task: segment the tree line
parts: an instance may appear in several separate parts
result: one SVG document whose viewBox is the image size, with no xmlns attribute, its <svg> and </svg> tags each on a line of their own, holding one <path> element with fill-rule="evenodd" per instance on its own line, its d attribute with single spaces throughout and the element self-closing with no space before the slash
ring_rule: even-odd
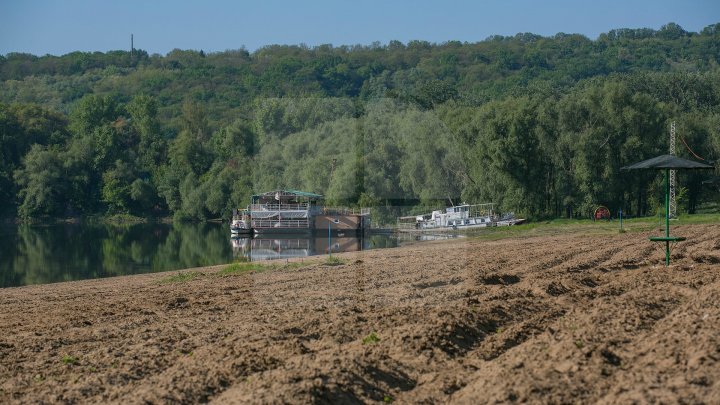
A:
<svg viewBox="0 0 720 405">
<path fill-rule="evenodd" d="M 285 186 L 324 194 L 331 204 L 374 206 L 412 206 L 419 210 L 458 201 L 496 203 L 500 209 L 536 218 L 586 216 L 597 204 L 639 215 L 653 214 L 663 203 L 660 173 L 622 173 L 619 167 L 667 152 L 670 122 L 677 123 L 679 155 L 714 163 L 720 153 L 720 24 L 709 26 L 700 33 L 688 33 L 674 23 L 657 30 L 614 30 L 593 41 L 578 35 L 492 37 L 480 42 L 432 44 L 420 41 L 349 47 L 268 46 L 252 53 L 242 50 L 213 53 L 174 50 L 164 57 L 143 52 L 73 53 L 59 57 L 10 54 L 0 59 L 0 209 L 6 216 L 35 217 L 119 213 L 196 220 L 229 216 L 233 208 L 246 206 L 251 194 Z M 692 213 L 703 203 L 718 201 L 718 188 L 707 183 L 710 173 L 679 174 L 681 206 Z"/>
</svg>

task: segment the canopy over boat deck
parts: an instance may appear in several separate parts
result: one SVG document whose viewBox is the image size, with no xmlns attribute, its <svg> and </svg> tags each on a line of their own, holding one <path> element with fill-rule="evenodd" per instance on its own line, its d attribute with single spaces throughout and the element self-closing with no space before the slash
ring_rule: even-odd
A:
<svg viewBox="0 0 720 405">
<path fill-rule="evenodd" d="M 251 204 L 257 204 L 315 204 L 320 201 L 322 201 L 324 197 L 318 194 L 295 190 L 274 190 L 276 191 L 271 191 L 260 194 L 256 194 L 251 197 Z"/>
</svg>

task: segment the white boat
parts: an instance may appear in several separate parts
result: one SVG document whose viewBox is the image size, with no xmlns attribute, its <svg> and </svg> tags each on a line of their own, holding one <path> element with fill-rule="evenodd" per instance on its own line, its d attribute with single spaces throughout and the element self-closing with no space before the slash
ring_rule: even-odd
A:
<svg viewBox="0 0 720 405">
<path fill-rule="evenodd" d="M 485 204 L 463 204 L 446 208 L 444 212 L 440 210 L 433 211 L 429 214 L 398 218 L 398 229 L 408 231 L 417 230 L 421 231 L 426 230 L 455 230 L 499 226 L 508 226 L 525 221 L 515 219 L 513 214 L 506 214 L 499 218 L 494 212 L 492 203 Z"/>
<path fill-rule="evenodd" d="M 231 237 L 238 237 L 242 235 L 247 235 L 252 234 L 253 230 L 252 231 L 250 216 L 248 210 L 244 210 L 239 213 L 236 212 L 232 220 L 230 225 Z"/>
</svg>

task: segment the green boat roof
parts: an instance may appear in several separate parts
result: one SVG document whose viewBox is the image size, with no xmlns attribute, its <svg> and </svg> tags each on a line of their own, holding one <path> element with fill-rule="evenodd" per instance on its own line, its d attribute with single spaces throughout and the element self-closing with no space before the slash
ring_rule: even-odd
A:
<svg viewBox="0 0 720 405">
<path fill-rule="evenodd" d="M 276 190 L 254 195 L 252 196 L 253 198 L 257 197 L 266 196 L 273 196 L 279 193 L 282 195 L 292 195 L 309 198 L 317 199 L 321 199 L 324 197 L 318 194 L 297 190 L 287 189 L 285 190 Z"/>
</svg>

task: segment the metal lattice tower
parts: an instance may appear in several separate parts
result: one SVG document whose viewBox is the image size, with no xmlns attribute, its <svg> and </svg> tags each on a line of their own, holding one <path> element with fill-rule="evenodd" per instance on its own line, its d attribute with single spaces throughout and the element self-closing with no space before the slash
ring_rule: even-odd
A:
<svg viewBox="0 0 720 405">
<path fill-rule="evenodd" d="M 670 177 L 669 181 L 670 185 L 669 206 L 670 204 L 669 213 L 670 218 L 677 218 L 676 188 L 676 170 L 670 170 Z M 676 133 L 676 126 L 674 120 L 671 124 L 670 139 L 670 155 L 675 155 L 676 153 L 675 147 Z"/>
</svg>

